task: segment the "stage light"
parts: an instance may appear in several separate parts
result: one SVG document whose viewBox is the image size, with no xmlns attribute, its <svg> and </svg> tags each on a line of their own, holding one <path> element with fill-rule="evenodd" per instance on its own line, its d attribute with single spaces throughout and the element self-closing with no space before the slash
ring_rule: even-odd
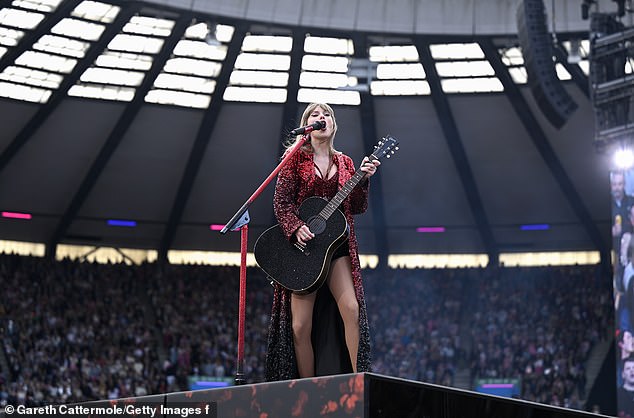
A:
<svg viewBox="0 0 634 418">
<path fill-rule="evenodd" d="M 415 231 L 422 233 L 438 233 L 445 232 L 445 227 L 440 227 L 436 226 L 438 227 L 420 227 Z"/>
<path fill-rule="evenodd" d="M 128 220 L 119 220 L 111 219 L 107 221 L 108 226 L 128 227 L 136 227 L 137 225 L 136 221 Z"/>
<path fill-rule="evenodd" d="M 222 44 L 221 43 L 217 38 L 216 34 L 217 26 L 215 23 L 207 22 L 207 33 L 205 37 L 205 41 L 208 45 L 213 46 L 219 46 Z"/>
<path fill-rule="evenodd" d="M 6 218 L 17 219 L 21 219 L 28 220 L 32 219 L 32 215 L 28 213 L 13 212 L 3 211 L 2 213 L 2 217 Z"/>
<path fill-rule="evenodd" d="M 528 231 L 547 230 L 551 227 L 547 224 L 527 224 L 525 225 L 521 225 L 520 228 L 523 231 Z"/>
<path fill-rule="evenodd" d="M 210 230 L 215 231 L 219 231 L 223 230 L 224 226 L 225 225 L 216 224 L 212 224 L 210 225 L 209 226 Z"/>
<path fill-rule="evenodd" d="M 567 57 L 567 62 L 571 64 L 578 64 L 581 60 L 581 51 L 580 53 L 581 45 L 581 40 L 579 39 L 571 39 L 570 42 L 570 50 Z"/>
<path fill-rule="evenodd" d="M 631 168 L 634 164 L 634 154 L 631 149 L 625 148 L 621 148 L 616 151 L 614 155 L 614 163 L 618 169 L 625 170 Z"/>
</svg>

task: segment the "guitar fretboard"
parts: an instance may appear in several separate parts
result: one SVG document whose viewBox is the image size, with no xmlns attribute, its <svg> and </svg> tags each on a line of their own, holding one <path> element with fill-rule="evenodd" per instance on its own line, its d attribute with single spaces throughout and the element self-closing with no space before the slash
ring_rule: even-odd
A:
<svg viewBox="0 0 634 418">
<path fill-rule="evenodd" d="M 359 169 L 357 169 L 353 176 L 347 181 L 337 193 L 328 203 L 322 210 L 319 214 L 319 217 L 323 218 L 324 220 L 328 220 L 329 218 L 364 177 L 365 173 Z M 378 159 L 371 155 L 371 159 Z"/>
</svg>

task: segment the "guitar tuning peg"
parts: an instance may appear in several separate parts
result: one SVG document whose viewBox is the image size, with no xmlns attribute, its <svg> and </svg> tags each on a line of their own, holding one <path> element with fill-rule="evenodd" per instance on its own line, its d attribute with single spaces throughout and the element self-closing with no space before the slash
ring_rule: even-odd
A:
<svg viewBox="0 0 634 418">
<path fill-rule="evenodd" d="M 392 156 L 388 154 L 388 155 L 385 157 L 389 159 L 389 158 Z"/>
</svg>

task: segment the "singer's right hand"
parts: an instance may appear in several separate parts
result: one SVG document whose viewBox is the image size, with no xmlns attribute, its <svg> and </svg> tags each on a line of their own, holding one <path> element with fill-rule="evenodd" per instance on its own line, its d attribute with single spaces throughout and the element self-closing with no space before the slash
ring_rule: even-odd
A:
<svg viewBox="0 0 634 418">
<path fill-rule="evenodd" d="M 307 241 L 311 240 L 314 236 L 314 235 L 310 230 L 307 225 L 303 225 L 299 228 L 298 228 L 295 234 L 298 242 L 302 245 L 305 245 Z"/>
</svg>

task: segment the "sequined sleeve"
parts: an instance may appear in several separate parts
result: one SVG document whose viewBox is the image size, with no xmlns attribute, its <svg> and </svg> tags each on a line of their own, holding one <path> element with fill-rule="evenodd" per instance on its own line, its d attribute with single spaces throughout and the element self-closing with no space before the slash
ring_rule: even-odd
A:
<svg viewBox="0 0 634 418">
<path fill-rule="evenodd" d="M 304 222 L 299 218 L 298 213 L 299 205 L 295 202 L 299 188 L 300 177 L 298 171 L 298 163 L 297 154 L 283 166 L 278 175 L 274 195 L 274 212 L 278 222 L 281 226 L 286 238 L 290 239 L 292 235 Z"/>
<path fill-rule="evenodd" d="M 350 201 L 350 209 L 352 214 L 355 215 L 364 213 L 368 207 L 369 179 L 363 179 L 353 190 L 350 194 L 348 198 Z M 346 156 L 345 159 L 345 163 L 346 169 L 350 171 L 352 175 L 355 171 L 354 163 L 352 159 Z"/>
</svg>

